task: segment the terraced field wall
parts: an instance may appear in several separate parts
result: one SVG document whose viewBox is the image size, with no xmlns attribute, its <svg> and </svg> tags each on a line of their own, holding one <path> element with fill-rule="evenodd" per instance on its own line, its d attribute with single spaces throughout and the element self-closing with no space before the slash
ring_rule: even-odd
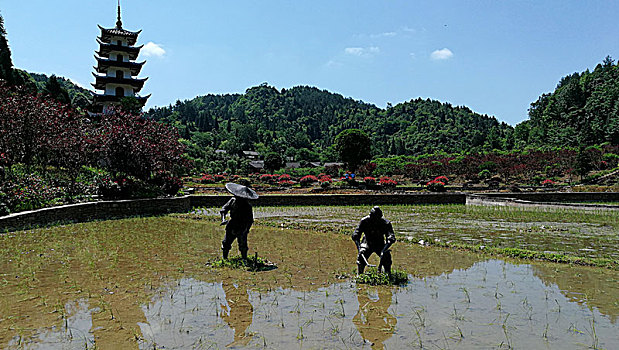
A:
<svg viewBox="0 0 619 350">
<path fill-rule="evenodd" d="M 231 197 L 220 195 L 203 196 L 195 195 L 181 197 L 149 199 L 107 201 L 73 204 L 11 214 L 0 218 L 0 232 L 64 223 L 123 218 L 135 216 L 148 216 L 187 212 L 196 207 L 221 207 Z M 461 193 L 424 193 L 422 194 L 397 194 L 351 195 L 324 194 L 316 195 L 264 195 L 251 203 L 255 206 L 305 206 L 372 205 L 423 204 L 466 204 L 466 195 Z"/>
<path fill-rule="evenodd" d="M 576 192 L 570 193 L 545 193 L 487 193 L 479 194 L 447 193 L 380 194 L 323 194 L 301 195 L 264 195 L 251 203 L 255 206 L 309 206 L 400 205 L 445 204 L 473 204 L 496 205 L 515 203 L 523 205 L 552 204 L 579 207 L 610 207 L 615 210 L 618 206 L 582 204 L 588 202 L 619 202 L 619 193 Z M 65 223 L 112 219 L 139 216 L 149 216 L 188 212 L 194 207 L 221 207 L 230 197 L 226 195 L 191 195 L 182 197 L 128 200 L 102 201 L 74 204 L 17 213 L 0 218 L 0 233 L 8 231 Z"/>
</svg>

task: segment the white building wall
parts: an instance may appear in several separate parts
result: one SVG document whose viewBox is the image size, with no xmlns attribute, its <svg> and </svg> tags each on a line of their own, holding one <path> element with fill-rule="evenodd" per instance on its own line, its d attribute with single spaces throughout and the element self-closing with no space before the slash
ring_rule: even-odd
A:
<svg viewBox="0 0 619 350">
<path fill-rule="evenodd" d="M 117 84 L 108 84 L 105 91 L 105 95 L 115 95 L 116 93 L 116 88 L 121 86 L 124 90 L 124 96 L 129 97 L 135 96 L 135 94 L 133 90 L 133 87 L 129 85 Z"/>
</svg>

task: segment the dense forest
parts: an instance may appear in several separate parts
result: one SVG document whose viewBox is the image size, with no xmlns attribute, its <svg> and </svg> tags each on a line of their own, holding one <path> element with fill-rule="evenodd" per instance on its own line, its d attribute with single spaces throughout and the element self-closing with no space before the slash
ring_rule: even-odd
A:
<svg viewBox="0 0 619 350">
<path fill-rule="evenodd" d="M 247 89 L 244 94 L 201 96 L 166 107 L 152 109 L 145 113 L 146 117 L 176 125 L 187 140 L 191 149 L 206 149 L 211 153 L 216 149 L 224 149 L 230 154 L 238 154 L 245 150 L 254 150 L 263 153 L 271 151 L 280 153 L 299 161 L 337 161 L 332 145 L 336 136 L 344 130 L 353 128 L 362 130 L 371 136 L 372 155 L 381 157 L 442 151 L 446 152 L 479 151 L 497 149 L 511 149 L 513 145 L 513 128 L 489 116 L 476 114 L 469 109 L 427 99 L 417 99 L 383 109 L 314 87 L 302 86 L 279 90 L 266 84 Z"/>
<path fill-rule="evenodd" d="M 32 82 L 34 82 L 38 93 L 55 95 L 53 92 L 59 90 L 62 95 L 61 99 L 69 99 L 66 101 L 61 101 L 69 104 L 75 107 L 86 108 L 90 105 L 92 97 L 92 93 L 88 90 L 77 85 L 68 79 L 62 77 L 48 76 L 44 74 L 32 73 L 27 73 L 30 77 Z M 54 87 L 57 84 L 59 88 Z"/>
<path fill-rule="evenodd" d="M 215 95 L 202 96 L 165 107 L 151 109 L 145 113 L 146 117 L 175 125 L 180 129 L 192 158 L 200 160 L 206 165 L 215 160 L 214 151 L 223 148 L 230 155 L 238 155 L 244 150 L 254 150 L 261 153 L 276 152 L 299 161 L 337 161 L 332 142 L 340 132 L 347 129 L 361 129 L 371 137 L 371 154 L 374 158 L 437 153 L 465 153 L 469 154 L 529 149 L 582 148 L 604 144 L 619 145 L 619 67 L 612 58 L 608 57 L 593 70 L 570 74 L 561 79 L 554 91 L 543 95 L 529 107 L 529 119 L 513 127 L 490 116 L 477 114 L 467 108 L 427 99 L 414 99 L 385 109 L 313 87 L 301 86 L 280 90 L 266 84 L 250 88 L 243 94 Z"/>
<path fill-rule="evenodd" d="M 529 112 L 529 119 L 517 125 L 515 129 L 516 136 L 525 145 L 537 146 L 574 147 L 589 146 L 608 142 L 614 145 L 619 144 L 619 67 L 610 56 L 609 56 L 591 72 L 587 70 L 581 73 L 573 73 L 562 78 L 553 93 L 544 94 L 536 101 L 532 103 Z"/>
</svg>

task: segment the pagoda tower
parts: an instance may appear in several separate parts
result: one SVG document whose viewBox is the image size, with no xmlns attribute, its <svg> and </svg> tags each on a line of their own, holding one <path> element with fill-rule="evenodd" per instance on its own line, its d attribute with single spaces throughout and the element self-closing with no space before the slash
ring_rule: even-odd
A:
<svg viewBox="0 0 619 350">
<path fill-rule="evenodd" d="M 142 108 L 150 96 L 139 96 L 138 94 L 148 78 L 137 78 L 145 62 L 135 62 L 143 45 L 135 46 L 140 31 L 134 32 L 126 30 L 122 27 L 120 2 L 119 0 L 116 27 L 108 29 L 99 26 L 101 33 L 97 40 L 100 49 L 96 53 L 97 66 L 92 68 L 97 72 L 92 74 L 95 78 L 94 88 L 103 92 L 93 94 L 93 112 L 102 112 L 115 105 L 119 105 L 122 98 L 127 97 L 135 97 Z"/>
</svg>

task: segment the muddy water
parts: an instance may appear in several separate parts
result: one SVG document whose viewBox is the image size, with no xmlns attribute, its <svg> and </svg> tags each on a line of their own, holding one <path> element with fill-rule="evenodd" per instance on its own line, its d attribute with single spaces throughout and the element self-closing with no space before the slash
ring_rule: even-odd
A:
<svg viewBox="0 0 619 350">
<path fill-rule="evenodd" d="M 619 342 L 618 327 L 611 318 L 596 309 L 590 310 L 586 304 L 571 301 L 557 285 L 547 285 L 534 274 L 535 268 L 529 265 L 516 265 L 496 260 L 475 263 L 471 268 L 431 277 L 413 277 L 406 287 L 368 287 L 347 281 L 310 291 L 280 288 L 267 292 L 249 290 L 243 295 L 230 290 L 243 288 L 189 279 L 182 280 L 175 286 L 164 290 L 143 307 L 148 322 L 140 325 L 145 338 L 139 348 L 149 349 L 155 346 L 174 349 L 214 346 L 288 348 L 431 348 L 561 348 L 611 348 Z"/>
<path fill-rule="evenodd" d="M 386 206 L 382 209 L 394 224 L 394 229 L 399 233 L 415 241 L 433 239 L 499 247 L 514 247 L 545 252 L 551 252 L 586 257 L 619 259 L 619 229 L 617 213 L 602 212 L 592 213 L 555 209 L 493 208 L 458 206 L 452 206 L 446 211 L 444 206 Z M 359 218 L 367 214 L 367 207 L 320 207 L 278 208 L 256 208 L 256 219 L 285 226 L 334 227 L 353 228 Z M 216 215 L 210 210 L 206 210 L 206 215 Z M 596 218 L 596 222 L 587 222 L 591 217 Z M 496 212 L 503 213 L 498 218 Z M 567 212 L 572 215 L 563 215 Z"/>
<path fill-rule="evenodd" d="M 550 264 L 532 264 L 515 261 L 485 260 L 472 254 L 400 243 L 393 246 L 394 267 L 410 273 L 410 284 L 399 287 L 371 287 L 355 284 L 351 277 L 355 267 L 355 247 L 347 235 L 259 226 L 253 227 L 249 237 L 250 251 L 277 264 L 278 268 L 270 271 L 256 272 L 212 268 L 204 263 L 220 256 L 219 246 L 223 229 L 211 221 L 164 217 L 134 219 L 73 225 L 0 236 L 0 348 L 62 349 L 201 348 L 413 348 L 421 346 L 429 348 L 523 348 L 611 348 L 618 342 L 619 273 L 615 271 Z M 370 263 L 377 263 L 377 257 L 372 255 Z"/>
</svg>

